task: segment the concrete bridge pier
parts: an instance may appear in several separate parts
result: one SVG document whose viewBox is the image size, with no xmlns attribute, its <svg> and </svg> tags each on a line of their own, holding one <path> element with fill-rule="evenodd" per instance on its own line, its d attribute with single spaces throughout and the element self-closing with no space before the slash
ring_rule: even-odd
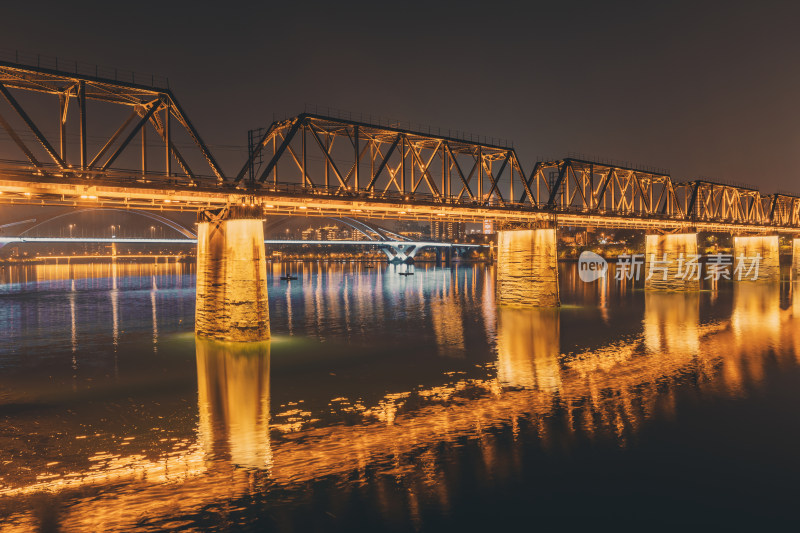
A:
<svg viewBox="0 0 800 533">
<path fill-rule="evenodd" d="M 266 268 L 262 215 L 259 208 L 234 206 L 220 210 L 200 212 L 198 227 L 196 309 L 195 330 L 198 336 L 219 340 L 243 342 L 268 340 L 270 336 Z"/>
<path fill-rule="evenodd" d="M 796 280 L 800 279 L 800 238 L 794 237 L 792 243 L 792 254 L 791 273 L 790 277 L 792 280 Z M 800 298 L 797 298 L 798 302 L 800 302 Z"/>
<path fill-rule="evenodd" d="M 702 266 L 698 259 L 697 233 L 674 233 L 672 234 L 656 234 L 646 235 L 644 272 L 641 273 L 645 278 L 645 290 L 674 291 L 688 291 L 699 290 L 702 277 Z"/>
<path fill-rule="evenodd" d="M 498 304 L 516 307 L 555 307 L 560 305 L 558 281 L 556 235 L 556 228 L 499 231 L 497 250 L 497 280 L 496 287 Z"/>
<path fill-rule="evenodd" d="M 733 249 L 733 265 L 731 269 L 731 279 L 738 281 L 779 281 L 780 277 L 779 254 L 779 235 L 759 235 L 757 236 L 734 236 Z M 740 280 L 738 273 L 734 274 L 734 269 L 738 267 L 742 269 Z M 751 270 L 754 261 L 758 261 L 758 267 Z M 793 266 L 795 261 L 793 256 Z"/>
</svg>

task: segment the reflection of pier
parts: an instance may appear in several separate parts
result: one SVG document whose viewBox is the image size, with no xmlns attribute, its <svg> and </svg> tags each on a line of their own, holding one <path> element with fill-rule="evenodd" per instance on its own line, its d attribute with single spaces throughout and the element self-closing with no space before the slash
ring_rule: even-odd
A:
<svg viewBox="0 0 800 533">
<path fill-rule="evenodd" d="M 736 286 L 731 320 L 704 323 L 700 320 L 698 294 L 648 293 L 641 333 L 624 341 L 564 356 L 559 351 L 559 310 L 499 309 L 496 318 L 498 359 L 496 378 L 466 379 L 422 390 L 388 394 L 382 401 L 361 411 L 362 423 L 352 426 L 334 424 L 283 433 L 269 429 L 269 344 L 223 344 L 205 341 L 197 342 L 199 424 L 196 441 L 178 455 L 168 453 L 158 460 L 121 456 L 105 470 L 85 472 L 54 480 L 43 479 L 29 486 L 0 489 L 0 495 L 20 497 L 44 490 L 65 490 L 124 482 L 132 489 L 112 498 L 99 495 L 87 496 L 68 510 L 61 523 L 75 529 L 102 529 L 110 524 L 123 528 L 145 515 L 156 516 L 161 508 L 170 513 L 187 513 L 207 505 L 249 493 L 260 476 L 289 485 L 311 481 L 324 476 L 367 475 L 367 468 L 410 478 L 420 475 L 415 458 L 421 450 L 431 455 L 425 475 L 435 476 L 440 500 L 447 502 L 448 481 L 437 473 L 436 447 L 463 438 L 477 438 L 486 443 L 484 460 L 489 464 L 496 460 L 489 435 L 500 427 L 517 427 L 523 418 L 535 427 L 557 412 L 567 413 L 570 433 L 612 435 L 622 443 L 644 422 L 659 413 L 673 413 L 673 390 L 688 374 L 702 391 L 734 395 L 760 377 L 776 342 L 791 347 L 800 344 L 800 316 L 792 309 L 780 310 L 778 290 L 758 290 L 756 285 Z M 150 489 L 168 483 L 164 498 L 155 504 Z M 418 397 L 417 407 L 410 411 L 403 403 L 410 396 Z M 16 515 L 19 524 L 33 524 L 31 515 Z M 106 514 L 97 515 L 98 500 Z M 547 446 L 547 432 L 542 432 L 543 443 Z M 766 335 L 766 344 L 756 341 Z"/>
<path fill-rule="evenodd" d="M 518 309 L 501 307 L 498 311 L 498 326 L 497 349 L 498 353 L 497 376 L 500 384 L 549 392 L 556 392 L 562 383 L 559 370 L 560 340 L 559 313 L 557 309 Z"/>
<path fill-rule="evenodd" d="M 211 341 L 198 338 L 196 342 L 198 383 L 198 396 L 199 414 L 198 437 L 208 458 L 224 459 L 237 466 L 253 468 L 268 468 L 271 463 L 271 456 L 269 436 L 269 368 L 270 346 L 269 342 L 239 344 Z"/>
</svg>

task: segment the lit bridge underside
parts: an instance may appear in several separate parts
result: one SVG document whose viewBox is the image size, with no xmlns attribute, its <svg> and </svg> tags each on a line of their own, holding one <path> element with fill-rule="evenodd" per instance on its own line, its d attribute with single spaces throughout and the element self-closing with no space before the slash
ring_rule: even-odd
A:
<svg viewBox="0 0 800 533">
<path fill-rule="evenodd" d="M 783 194 L 764 195 L 755 189 L 705 181 L 674 183 L 668 173 L 572 158 L 536 163 L 530 173 L 525 172 L 513 148 L 463 139 L 452 133 L 408 131 L 389 124 L 375 124 L 308 114 L 273 123 L 251 149 L 251 156 L 235 176 L 225 176 L 171 91 L 134 77 L 128 83 L 77 64 L 71 72 L 17 62 L 0 62 L 0 94 L 7 105 L 0 108 L 0 124 L 16 146 L 16 154 L 0 163 L 0 201 L 11 204 L 104 206 L 171 211 L 192 211 L 251 203 L 263 208 L 264 213 L 404 219 L 479 221 L 490 219 L 501 225 L 584 225 L 666 230 L 750 231 L 796 233 L 800 228 L 800 197 Z M 17 97 L 29 93 L 54 97 L 53 109 L 58 109 L 59 139 L 48 139 Z M 94 102 L 126 109 L 128 116 L 111 135 L 89 134 L 87 124 Z M 78 122 L 79 149 L 68 153 L 66 135 L 69 116 Z M 147 131 L 163 144 L 163 157 L 156 163 L 145 148 Z M 141 164 L 134 171 L 119 162 L 133 153 Z M 180 132 L 193 149 L 191 155 L 172 138 Z M 70 101 L 77 102 L 77 112 L 69 115 Z M 104 139 L 93 151 L 90 139 Z M 205 173 L 196 171 L 198 160 Z M 142 138 L 140 157 L 136 144 Z"/>
</svg>

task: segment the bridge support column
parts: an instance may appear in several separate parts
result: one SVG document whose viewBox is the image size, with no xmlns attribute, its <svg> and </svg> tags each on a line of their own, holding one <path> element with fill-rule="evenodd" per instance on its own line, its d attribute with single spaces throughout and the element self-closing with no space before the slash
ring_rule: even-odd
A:
<svg viewBox="0 0 800 533">
<path fill-rule="evenodd" d="M 738 273 L 730 277 L 734 280 L 749 281 L 778 281 L 780 277 L 779 254 L 779 237 L 775 235 L 763 235 L 761 236 L 734 236 L 733 251 L 733 261 L 734 269 L 741 261 L 743 270 L 740 280 Z M 751 264 L 759 256 L 757 277 L 754 269 L 748 273 Z"/>
<path fill-rule="evenodd" d="M 800 238 L 795 237 L 797 238 L 793 238 L 792 245 L 792 260 L 791 273 L 790 277 L 792 280 L 796 280 L 800 279 Z M 796 300 L 800 303 L 800 298 Z"/>
<path fill-rule="evenodd" d="M 202 213 L 198 227 L 196 308 L 195 329 L 198 336 L 228 341 L 258 341 L 270 339 L 270 335 L 266 277 L 266 267 L 263 228 L 260 211 L 256 209 L 236 207 L 226 210 Z"/>
<path fill-rule="evenodd" d="M 682 234 L 666 234 L 646 235 L 645 262 L 645 290 L 684 291 L 699 290 L 702 273 L 698 258 L 697 233 L 684 233 Z"/>
<path fill-rule="evenodd" d="M 557 262 L 556 229 L 534 229 L 532 230 L 511 230 L 498 232 L 497 260 L 497 302 L 501 305 L 521 307 L 554 307 L 560 305 L 559 296 Z"/>
</svg>

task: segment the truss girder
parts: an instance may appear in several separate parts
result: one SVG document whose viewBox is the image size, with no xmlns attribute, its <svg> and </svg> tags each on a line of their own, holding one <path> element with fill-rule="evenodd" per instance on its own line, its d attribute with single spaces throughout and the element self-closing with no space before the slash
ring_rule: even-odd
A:
<svg viewBox="0 0 800 533">
<path fill-rule="evenodd" d="M 784 194 L 763 195 L 756 189 L 702 180 L 674 183 L 668 174 L 604 162 L 572 158 L 537 162 L 527 175 L 514 149 L 452 137 L 307 113 L 270 125 L 238 175 L 227 180 L 207 146 L 169 89 L 0 61 L 0 126 L 31 176 L 57 181 L 82 179 L 99 185 L 104 180 L 169 184 L 173 188 L 216 187 L 235 196 L 274 194 L 345 197 L 355 202 L 375 200 L 447 206 L 510 209 L 520 212 L 644 218 L 686 222 L 706 222 L 800 229 L 800 197 Z M 42 127 L 19 94 L 27 92 L 53 96 L 58 118 L 57 138 L 51 139 L 45 134 L 52 128 Z M 90 132 L 93 101 L 114 105 L 129 110 L 108 136 Z M 204 160 L 209 172 L 194 173 L 184 152 L 186 144 L 175 143 L 172 134 L 182 129 Z M 164 173 L 148 170 L 145 137 L 152 130 L 163 147 Z M 123 152 L 135 149 L 137 136 L 142 138 L 141 172 L 116 167 Z M 79 149 L 67 151 L 67 123 L 77 122 Z M 264 162 L 250 181 L 245 178 L 256 160 Z M 99 150 L 89 149 L 88 139 L 99 140 Z M 172 172 L 173 160 L 181 170 Z"/>
<path fill-rule="evenodd" d="M 511 205 L 515 187 L 525 191 L 525 176 L 513 149 L 387 127 L 336 119 L 319 115 L 303 114 L 290 120 L 274 123 L 264 134 L 251 158 L 265 161 L 257 183 L 245 183 L 245 175 L 252 162 L 247 161 L 235 179 L 235 184 L 242 188 L 264 188 L 287 182 L 321 194 L 407 199 L 414 198 L 444 204 L 468 202 L 477 206 L 496 205 Z"/>
<path fill-rule="evenodd" d="M 195 175 L 189 170 L 185 159 L 177 150 L 169 124 L 172 120 L 182 128 L 208 165 L 209 173 L 217 183 L 224 184 L 224 175 L 215 159 L 170 89 L 149 86 L 8 62 L 0 62 L 0 97 L 31 133 L 52 163 L 48 174 L 56 178 L 60 175 L 98 179 L 108 170 L 122 170 L 112 168 L 115 161 L 124 148 L 132 149 L 132 133 L 129 129 L 132 123 L 135 132 L 145 136 L 149 123 L 164 144 L 165 176 L 179 180 L 184 177 L 188 186 L 195 186 Z M 53 96 L 57 103 L 53 107 L 58 113 L 59 139 L 51 140 L 42 133 L 48 129 L 39 123 L 15 95 L 30 92 Z M 87 114 L 92 114 L 93 101 L 130 109 L 130 116 L 111 135 L 87 129 Z M 4 117 L 2 125 L 22 153 L 36 166 L 42 166 L 19 132 Z M 74 154 L 67 154 L 66 145 L 67 124 L 71 119 L 78 122 L 79 150 Z M 101 149 L 95 154 L 87 154 L 88 139 L 100 140 Z M 171 172 L 171 158 L 177 160 L 184 174 L 176 175 Z M 69 107 L 72 96 L 78 104 L 78 112 L 70 114 Z M 145 153 L 142 157 L 142 175 L 147 173 Z M 0 109 L 0 116 L 8 116 L 4 109 Z M 141 119 L 134 123 L 137 114 Z M 142 118 L 152 110 L 147 119 Z"/>
</svg>

